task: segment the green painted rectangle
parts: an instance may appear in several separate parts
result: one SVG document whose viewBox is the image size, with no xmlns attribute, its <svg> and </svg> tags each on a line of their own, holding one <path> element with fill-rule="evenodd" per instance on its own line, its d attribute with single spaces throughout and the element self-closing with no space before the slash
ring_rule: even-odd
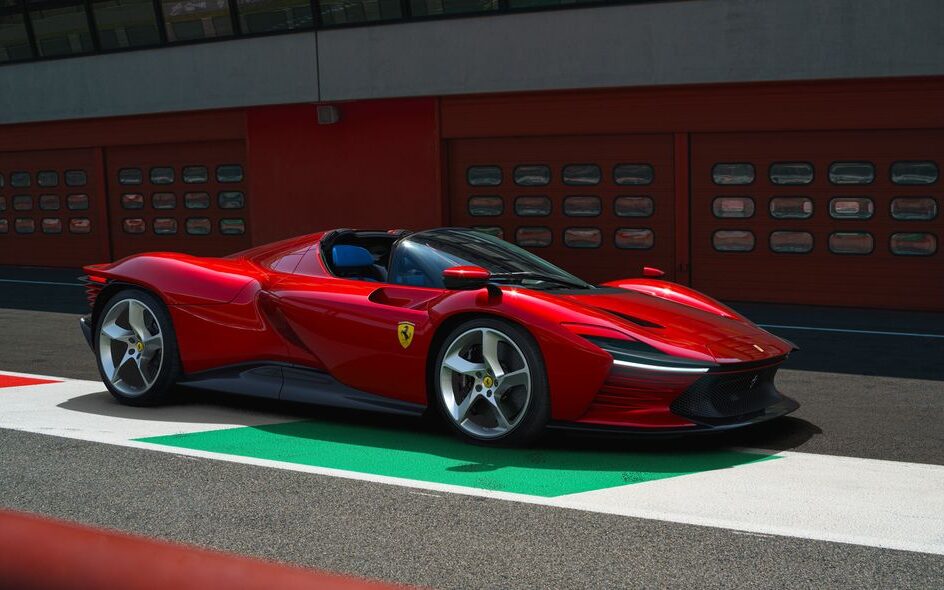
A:
<svg viewBox="0 0 944 590">
<path fill-rule="evenodd" d="M 547 497 L 551 497 L 650 481 L 705 471 L 728 468 L 777 457 L 768 455 L 724 450 L 697 452 L 639 452 L 587 450 L 490 448 L 467 444 L 451 437 L 421 432 L 320 421 L 302 421 L 260 426 L 243 427 L 194 433 L 143 438 L 139 441 L 197 450 L 437 483 Z"/>
</svg>

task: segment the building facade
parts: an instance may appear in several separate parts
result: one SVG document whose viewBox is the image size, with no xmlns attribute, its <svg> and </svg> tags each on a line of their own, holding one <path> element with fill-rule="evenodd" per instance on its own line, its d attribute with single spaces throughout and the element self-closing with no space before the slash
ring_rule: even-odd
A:
<svg viewBox="0 0 944 590">
<path fill-rule="evenodd" d="M 560 5 L 542 0 L 215 0 L 183 2 L 164 0 L 0 0 L 0 264 L 75 266 L 153 249 L 219 255 L 287 236 L 332 227 L 418 228 L 445 225 L 476 227 L 520 244 L 590 280 L 639 275 L 642 265 L 658 266 L 671 278 L 722 299 L 944 311 L 944 180 L 944 3 L 934 0 L 691 0 Z"/>
</svg>

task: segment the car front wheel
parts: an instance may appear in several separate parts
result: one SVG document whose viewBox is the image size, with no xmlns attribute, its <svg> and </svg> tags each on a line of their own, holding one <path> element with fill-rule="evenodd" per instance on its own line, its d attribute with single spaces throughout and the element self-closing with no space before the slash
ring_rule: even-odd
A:
<svg viewBox="0 0 944 590">
<path fill-rule="evenodd" d="M 541 435 L 549 419 L 550 407 L 545 369 L 538 345 L 528 332 L 515 324 L 495 319 L 483 318 L 465 322 L 452 331 L 443 341 L 434 366 L 433 384 L 437 403 L 445 419 L 461 437 L 474 443 L 517 445 L 531 442 Z"/>
</svg>

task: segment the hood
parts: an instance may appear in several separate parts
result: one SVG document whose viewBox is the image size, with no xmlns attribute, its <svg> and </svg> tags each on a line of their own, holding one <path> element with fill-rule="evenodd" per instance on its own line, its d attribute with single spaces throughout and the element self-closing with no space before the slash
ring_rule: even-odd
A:
<svg viewBox="0 0 944 590">
<path fill-rule="evenodd" d="M 792 344 L 762 329 L 742 317 L 729 318 L 647 294 L 619 289 L 600 289 L 597 293 L 578 294 L 573 292 L 559 297 L 588 311 L 604 314 L 611 321 L 640 340 L 672 355 L 690 358 L 710 358 L 719 363 L 729 363 L 759 361 L 788 354 L 793 348 Z"/>
</svg>

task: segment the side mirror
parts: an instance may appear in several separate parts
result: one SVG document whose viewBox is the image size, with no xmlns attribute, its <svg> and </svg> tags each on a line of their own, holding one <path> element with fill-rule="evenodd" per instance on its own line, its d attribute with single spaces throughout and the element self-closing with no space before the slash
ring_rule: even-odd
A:
<svg viewBox="0 0 944 590">
<path fill-rule="evenodd" d="M 442 275 L 445 288 L 453 290 L 474 290 L 486 287 L 491 275 L 489 271 L 483 268 L 475 266 L 457 266 L 443 270 Z"/>
<path fill-rule="evenodd" d="M 664 276 L 665 272 L 658 268 L 645 266 L 643 269 L 643 276 L 653 278 L 659 278 Z"/>
</svg>

